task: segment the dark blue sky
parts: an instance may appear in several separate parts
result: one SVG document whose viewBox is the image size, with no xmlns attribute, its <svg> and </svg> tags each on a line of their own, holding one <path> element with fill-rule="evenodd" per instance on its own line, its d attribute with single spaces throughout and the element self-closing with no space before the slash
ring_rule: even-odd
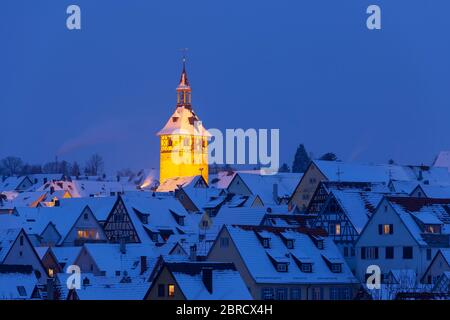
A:
<svg viewBox="0 0 450 320">
<path fill-rule="evenodd" d="M 178 1 L 119 0 L 3 0 L 0 7 L 0 158 L 11 154 L 20 156 L 32 163 L 52 160 L 56 154 L 69 161 L 82 160 L 97 151 L 103 155 L 108 169 L 157 167 L 159 142 L 155 134 L 165 123 L 175 107 L 175 90 L 181 69 L 179 48 L 189 47 L 188 71 L 193 91 L 193 107 L 208 128 L 280 128 L 282 160 L 291 164 L 297 144 L 302 143 L 317 156 L 332 150 L 343 160 L 385 162 L 390 158 L 402 163 L 430 163 L 438 151 L 450 148 L 450 2 L 446 0 L 398 0 L 394 1 L 364 0 L 219 1 L 213 0 Z M 365 27 L 366 9 L 369 4 L 379 4 L 382 9 L 382 31 L 370 31 Z M 82 10 L 82 31 L 70 31 L 65 28 L 66 9 L 69 4 L 78 4 Z"/>
</svg>

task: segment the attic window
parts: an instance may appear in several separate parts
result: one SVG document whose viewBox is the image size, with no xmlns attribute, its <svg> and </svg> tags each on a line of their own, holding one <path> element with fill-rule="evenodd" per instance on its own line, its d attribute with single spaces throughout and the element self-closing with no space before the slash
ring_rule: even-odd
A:
<svg viewBox="0 0 450 320">
<path fill-rule="evenodd" d="M 172 117 L 172 122 L 174 122 L 174 123 L 178 121 L 179 117 Z"/>
<path fill-rule="evenodd" d="M 17 289 L 20 296 L 27 296 L 26 290 L 24 286 L 17 286 Z"/>
<path fill-rule="evenodd" d="M 331 271 L 334 273 L 341 273 L 342 271 L 342 265 L 339 263 L 332 263 L 331 266 Z"/>
<path fill-rule="evenodd" d="M 312 263 L 301 263 L 301 264 L 300 268 L 302 272 L 307 273 L 311 273 L 312 271 Z"/>
<path fill-rule="evenodd" d="M 88 220 L 88 213 L 84 213 L 84 220 Z"/>
<path fill-rule="evenodd" d="M 263 238 L 262 241 L 262 246 L 265 248 L 270 248 L 270 238 Z"/>
<path fill-rule="evenodd" d="M 319 239 L 316 244 L 318 249 L 322 250 L 324 247 L 324 243 L 323 239 Z"/>
<path fill-rule="evenodd" d="M 277 271 L 280 272 L 287 272 L 288 270 L 288 264 L 286 263 L 277 263 Z"/>
<path fill-rule="evenodd" d="M 441 233 L 441 227 L 438 225 L 431 225 L 429 224 L 424 226 L 424 233 L 437 234 Z"/>
<path fill-rule="evenodd" d="M 311 240 L 312 240 L 318 249 L 320 250 L 324 249 L 324 239 L 322 237 L 318 236 L 310 235 Z"/>
<path fill-rule="evenodd" d="M 286 247 L 289 249 L 293 249 L 294 247 L 294 241 L 292 239 L 288 239 L 286 242 Z"/>
</svg>

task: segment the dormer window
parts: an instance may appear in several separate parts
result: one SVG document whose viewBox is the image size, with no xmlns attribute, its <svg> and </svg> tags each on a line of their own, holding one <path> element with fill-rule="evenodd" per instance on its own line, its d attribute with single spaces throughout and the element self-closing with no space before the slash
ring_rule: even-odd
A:
<svg viewBox="0 0 450 320">
<path fill-rule="evenodd" d="M 280 272 L 287 272 L 288 270 L 288 264 L 286 263 L 277 263 L 277 271 Z"/>
<path fill-rule="evenodd" d="M 178 225 L 183 226 L 184 226 L 184 224 L 185 220 L 183 215 L 180 215 L 173 211 L 169 209 L 170 212 Z"/>
<path fill-rule="evenodd" d="M 311 273 L 312 271 L 312 263 L 302 263 L 300 268 L 302 272 L 307 273 Z"/>
<path fill-rule="evenodd" d="M 341 273 L 342 271 L 342 265 L 339 263 L 332 263 L 331 266 L 331 271 L 334 273 Z"/>
<path fill-rule="evenodd" d="M 441 233 L 441 227 L 438 225 L 425 225 L 424 228 L 424 233 L 437 234 Z"/>
<path fill-rule="evenodd" d="M 286 247 L 289 249 L 293 249 L 294 247 L 294 243 L 292 239 L 288 239 L 287 241 L 286 239 Z"/>
</svg>

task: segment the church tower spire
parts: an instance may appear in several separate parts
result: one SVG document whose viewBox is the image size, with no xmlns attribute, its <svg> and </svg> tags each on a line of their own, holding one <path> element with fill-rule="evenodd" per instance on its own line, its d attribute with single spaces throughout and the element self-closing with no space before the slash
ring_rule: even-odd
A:
<svg viewBox="0 0 450 320">
<path fill-rule="evenodd" d="M 183 56 L 183 67 L 180 79 L 180 81 L 176 90 L 177 90 L 177 107 L 183 106 L 186 107 L 191 108 L 191 89 L 187 75 L 186 68 L 186 58 L 187 57 Z"/>
<path fill-rule="evenodd" d="M 162 185 L 169 180 L 168 184 L 176 180 L 178 184 L 183 179 L 201 175 L 206 182 L 208 182 L 208 144 L 210 133 L 203 126 L 201 121 L 191 106 L 191 89 L 186 70 L 186 58 L 183 56 L 183 67 L 179 83 L 177 87 L 177 105 L 176 109 L 163 128 L 158 133 L 160 140 L 160 184 Z"/>
</svg>

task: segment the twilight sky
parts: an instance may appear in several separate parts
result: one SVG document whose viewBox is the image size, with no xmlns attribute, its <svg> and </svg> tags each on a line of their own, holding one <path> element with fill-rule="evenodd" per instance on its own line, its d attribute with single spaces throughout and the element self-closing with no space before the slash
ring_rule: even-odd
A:
<svg viewBox="0 0 450 320">
<path fill-rule="evenodd" d="M 270 1 L 214 0 L 179 1 L 175 0 L 3 0 L 0 6 L 0 157 L 16 155 L 31 163 L 51 161 L 57 154 L 60 159 L 83 161 L 95 151 L 103 155 L 109 172 L 126 167 L 135 169 L 158 167 L 159 142 L 155 134 L 165 123 L 175 108 L 175 90 L 181 69 L 179 48 L 188 47 L 188 72 L 193 91 L 193 107 L 207 128 L 280 128 L 281 161 L 291 163 L 297 144 L 302 143 L 316 156 L 332 150 L 343 160 L 365 162 L 385 162 L 390 158 L 405 164 L 430 163 L 439 150 L 450 150 L 450 2 L 446 0 L 357 0 L 274 0 Z M 369 31 L 366 27 L 366 7 L 376 3 L 382 8 L 382 31 Z M 66 27 L 66 7 L 71 4 L 80 5 L 82 12 L 82 31 L 69 31 Z"/>
</svg>

